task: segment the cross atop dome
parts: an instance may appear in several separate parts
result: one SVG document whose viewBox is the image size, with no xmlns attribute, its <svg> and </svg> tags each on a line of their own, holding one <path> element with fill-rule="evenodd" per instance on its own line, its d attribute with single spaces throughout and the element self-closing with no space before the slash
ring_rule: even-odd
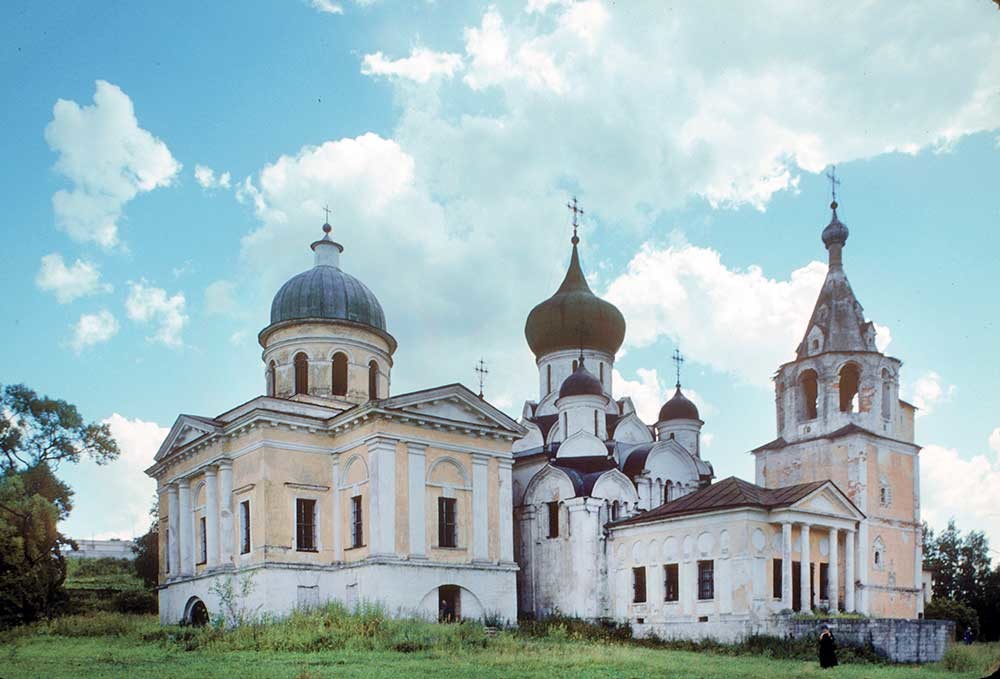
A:
<svg viewBox="0 0 1000 679">
<path fill-rule="evenodd" d="M 578 207 L 577 199 L 574 195 L 571 202 L 565 206 L 573 213 L 572 221 L 573 231 L 573 236 L 571 240 L 572 244 L 575 245 L 579 243 L 579 239 L 577 234 L 577 230 L 579 225 L 578 220 L 579 215 L 585 214 L 583 210 Z"/>
</svg>

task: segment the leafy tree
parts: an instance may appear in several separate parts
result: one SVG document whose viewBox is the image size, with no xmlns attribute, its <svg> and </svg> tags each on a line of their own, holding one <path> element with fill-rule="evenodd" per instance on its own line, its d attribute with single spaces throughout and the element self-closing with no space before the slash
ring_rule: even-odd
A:
<svg viewBox="0 0 1000 679">
<path fill-rule="evenodd" d="M 0 468 L 14 470 L 36 467 L 44 462 L 55 468 L 62 461 L 77 462 L 85 455 L 99 464 L 105 464 L 117 458 L 120 452 L 107 424 L 86 423 L 75 406 L 64 401 L 39 395 L 24 385 L 7 385 L 0 393 Z"/>
<path fill-rule="evenodd" d="M 978 624 L 982 629 L 981 638 L 989 640 L 1000 639 L 1000 566 L 992 568 L 988 539 L 982 531 L 971 531 L 964 536 L 952 519 L 945 530 L 938 536 L 924 523 L 924 566 L 934 570 L 933 600 L 948 600 L 960 603 L 973 609 L 978 614 Z"/>
<path fill-rule="evenodd" d="M 955 639 L 962 639 L 966 628 L 970 629 L 974 638 L 978 638 L 980 633 L 979 617 L 975 610 L 961 602 L 944 598 L 933 598 L 925 607 L 925 618 L 936 620 L 951 620 L 955 622 Z"/>
<path fill-rule="evenodd" d="M 150 515 L 152 519 L 150 527 L 146 534 L 135 539 L 132 550 L 135 554 L 134 567 L 137 576 L 143 580 L 147 587 L 153 588 L 158 584 L 159 572 L 159 537 L 158 533 L 159 521 L 158 500 L 154 493 L 153 504 L 150 510 Z"/>
<path fill-rule="evenodd" d="M 55 477 L 46 463 L 21 471 L 6 470 L 0 477 L 0 628 L 53 615 L 66 601 L 63 585 L 66 574 L 66 562 L 60 551 L 61 545 L 74 545 L 57 531 L 57 521 L 68 514 L 72 507 L 72 491 Z"/>
</svg>

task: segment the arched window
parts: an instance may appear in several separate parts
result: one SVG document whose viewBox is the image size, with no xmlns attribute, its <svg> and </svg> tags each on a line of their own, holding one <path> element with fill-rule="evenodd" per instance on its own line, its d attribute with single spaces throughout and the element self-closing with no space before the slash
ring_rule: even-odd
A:
<svg viewBox="0 0 1000 679">
<path fill-rule="evenodd" d="M 599 415 L 597 409 L 594 412 L 594 435 L 597 436 L 599 435 Z"/>
<path fill-rule="evenodd" d="M 578 366 L 578 361 L 574 359 L 572 363 L 572 371 L 574 372 L 577 370 Z"/>
<path fill-rule="evenodd" d="M 816 419 L 818 415 L 818 381 L 816 372 L 810 369 L 803 372 L 799 378 L 801 402 L 800 417 L 804 421 Z"/>
<path fill-rule="evenodd" d="M 547 381 L 546 394 L 551 393 L 552 389 L 552 368 L 551 364 L 546 366 Z"/>
<path fill-rule="evenodd" d="M 374 400 L 378 398 L 378 377 L 379 373 L 377 361 L 371 360 L 369 364 L 368 377 L 368 393 L 369 399 Z"/>
<path fill-rule="evenodd" d="M 615 521 L 619 519 L 620 511 L 620 506 L 619 501 L 615 500 L 611 505 L 611 520 Z"/>
<path fill-rule="evenodd" d="M 294 356 L 295 386 L 295 394 L 308 394 L 308 359 L 305 353 L 300 352 Z"/>
<path fill-rule="evenodd" d="M 891 417 L 891 402 L 892 394 L 891 373 L 886 369 L 882 369 L 882 389 L 881 410 L 882 418 L 888 421 Z"/>
<path fill-rule="evenodd" d="M 274 361 L 271 361 L 268 366 L 266 378 L 266 388 L 268 396 L 274 396 L 276 391 L 275 379 L 276 375 L 276 366 Z"/>
<path fill-rule="evenodd" d="M 347 393 L 348 377 L 348 360 L 346 354 L 337 352 L 334 356 L 332 363 L 332 394 L 336 396 L 345 396 Z"/>
<path fill-rule="evenodd" d="M 849 363 L 842 368 L 840 374 L 839 390 L 840 396 L 840 408 L 841 412 L 859 412 L 859 406 L 860 369 L 855 364 Z"/>
<path fill-rule="evenodd" d="M 663 502 L 664 504 L 670 501 L 671 497 L 672 483 L 671 481 L 667 481 L 664 485 L 663 490 Z"/>
<path fill-rule="evenodd" d="M 602 385 L 604 384 L 604 363 L 600 361 L 599 366 L 599 380 Z"/>
</svg>

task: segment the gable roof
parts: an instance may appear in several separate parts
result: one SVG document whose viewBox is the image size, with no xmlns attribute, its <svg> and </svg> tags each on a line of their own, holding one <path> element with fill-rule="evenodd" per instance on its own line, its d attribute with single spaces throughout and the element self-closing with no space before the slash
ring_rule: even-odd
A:
<svg viewBox="0 0 1000 679">
<path fill-rule="evenodd" d="M 829 479 L 772 489 L 764 488 L 735 477 L 729 477 L 721 481 L 650 510 L 629 518 L 614 522 L 612 526 L 622 526 L 713 511 L 747 507 L 752 508 L 773 509 L 791 506 L 826 485 L 832 486 L 855 509 L 853 504 Z"/>
<path fill-rule="evenodd" d="M 372 403 L 388 410 L 413 413 L 423 405 L 440 401 L 452 400 L 461 402 L 468 410 L 479 414 L 493 426 L 521 436 L 527 433 L 526 429 L 504 412 L 459 383 L 454 383 L 436 387 L 397 395 Z M 439 416 L 445 420 L 454 418 Z"/>
<path fill-rule="evenodd" d="M 915 443 L 883 435 L 860 426 L 852 422 L 831 432 L 797 440 L 790 442 L 783 437 L 779 437 L 750 451 L 752 453 L 769 450 L 781 449 L 790 445 L 826 439 L 830 440 L 844 437 L 855 433 L 864 434 L 886 440 L 918 447 Z"/>
</svg>

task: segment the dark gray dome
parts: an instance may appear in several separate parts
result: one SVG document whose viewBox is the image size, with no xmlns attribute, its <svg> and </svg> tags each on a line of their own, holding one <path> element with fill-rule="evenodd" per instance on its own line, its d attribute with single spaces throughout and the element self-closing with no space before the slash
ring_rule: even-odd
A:
<svg viewBox="0 0 1000 679">
<path fill-rule="evenodd" d="M 270 320 L 272 325 L 280 322 L 299 319 L 324 319 L 349 321 L 370 326 L 386 333 L 384 312 L 376 296 L 360 281 L 336 267 L 327 265 L 318 265 L 291 278 L 279 289 L 272 302 Z"/>
<path fill-rule="evenodd" d="M 821 238 L 824 244 L 827 248 L 834 244 L 844 245 L 849 235 L 849 231 L 846 225 L 841 222 L 838 217 L 836 211 L 838 205 L 836 201 L 831 204 L 832 214 L 831 222 L 824 228 Z"/>
<path fill-rule="evenodd" d="M 571 396 L 588 395 L 602 396 L 604 392 L 603 388 L 598 378 L 588 371 L 581 360 L 576 370 L 562 383 L 559 393 L 560 398 Z"/>
<path fill-rule="evenodd" d="M 680 419 L 691 419 L 696 420 L 700 419 L 698 410 L 695 404 L 684 396 L 681 391 L 678 385 L 674 396 L 663 405 L 659 413 L 658 422 Z"/>
</svg>

